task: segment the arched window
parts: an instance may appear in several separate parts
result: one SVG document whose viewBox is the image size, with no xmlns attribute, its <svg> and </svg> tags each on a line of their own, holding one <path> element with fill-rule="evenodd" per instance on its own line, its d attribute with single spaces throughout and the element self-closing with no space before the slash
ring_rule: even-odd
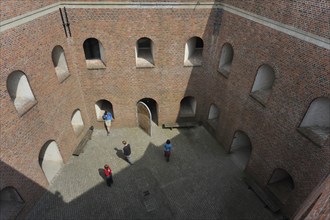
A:
<svg viewBox="0 0 330 220">
<path fill-rule="evenodd" d="M 250 158 L 252 150 L 252 147 L 250 139 L 246 133 L 242 131 L 238 130 L 234 133 L 230 149 L 231 157 L 233 161 L 240 169 L 244 170 L 246 167 Z"/>
<path fill-rule="evenodd" d="M 74 132 L 76 135 L 77 136 L 83 131 L 84 125 L 80 110 L 78 109 L 74 111 L 71 119 L 71 122 Z"/>
<path fill-rule="evenodd" d="M 202 61 L 203 45 L 204 47 L 203 41 L 201 38 L 197 37 L 192 37 L 186 42 L 185 49 L 184 62 L 184 66 L 200 66 L 202 65 Z"/>
<path fill-rule="evenodd" d="M 195 117 L 196 109 L 196 99 L 194 97 L 188 96 L 184 98 L 183 98 L 180 103 L 180 109 L 179 116 L 180 118 L 191 117 Z"/>
<path fill-rule="evenodd" d="M 139 67 L 154 67 L 153 50 L 153 42 L 148 38 L 144 37 L 139 39 L 136 44 L 136 66 Z"/>
<path fill-rule="evenodd" d="M 314 143 L 319 146 L 323 146 L 327 141 L 330 137 L 330 98 L 321 97 L 314 100 L 310 105 L 298 129 L 299 132 L 305 136 Z"/>
<path fill-rule="evenodd" d="M 25 204 L 24 200 L 22 198 L 18 192 L 14 187 L 9 186 L 4 188 L 0 191 L 0 203 L 1 207 L 0 208 L 1 211 L 0 216 L 1 219 L 16 219 L 17 216 L 24 206 Z"/>
<path fill-rule="evenodd" d="M 55 46 L 52 52 L 52 59 L 55 69 L 55 71 L 59 81 L 61 82 L 65 80 L 69 75 L 69 72 L 65 56 L 63 48 L 60 46 Z"/>
<path fill-rule="evenodd" d="M 251 96 L 264 105 L 267 101 L 271 91 L 275 78 L 275 74 L 273 68 L 266 64 L 261 66 L 260 66 L 257 72 L 256 76 L 251 92 Z"/>
<path fill-rule="evenodd" d="M 113 108 L 111 102 L 110 102 L 106 100 L 102 99 L 103 100 L 98 100 L 95 104 L 95 108 L 97 120 L 99 121 L 103 121 L 102 117 L 105 111 L 110 112 L 112 115 L 114 119 L 114 115 Z"/>
<path fill-rule="evenodd" d="M 220 112 L 218 107 L 214 104 L 211 104 L 209 111 L 208 118 L 208 122 L 213 129 L 217 129 L 216 128 L 218 124 L 218 121 Z"/>
<path fill-rule="evenodd" d="M 14 103 L 15 107 L 19 114 L 20 115 L 22 115 L 30 109 L 37 103 L 32 91 L 30 87 L 30 85 L 26 76 L 23 72 L 19 71 L 14 71 L 8 76 L 7 81 L 7 89 L 11 98 Z"/>
<path fill-rule="evenodd" d="M 294 182 L 291 176 L 288 172 L 283 169 L 279 168 L 278 168 L 274 170 L 272 175 L 269 180 L 267 185 L 271 192 L 283 203 L 289 198 L 290 194 L 290 192 L 292 192 L 294 188 Z"/>
<path fill-rule="evenodd" d="M 100 41 L 94 38 L 90 38 L 84 41 L 83 45 L 86 61 L 86 64 L 88 69 L 103 69 L 105 68 L 104 57 L 104 49 Z"/>
<path fill-rule="evenodd" d="M 233 48 L 229 43 L 225 43 L 222 48 L 221 50 L 221 54 L 220 59 L 218 71 L 222 73 L 225 77 L 227 77 L 229 76 L 232 64 L 234 52 L 233 54 Z"/>
<path fill-rule="evenodd" d="M 39 156 L 39 163 L 49 183 L 51 182 L 51 181 L 61 168 L 64 164 L 63 165 L 63 160 L 59 150 L 58 147 L 57 143 L 54 141 L 47 141 L 43 146 L 40 151 Z"/>
</svg>

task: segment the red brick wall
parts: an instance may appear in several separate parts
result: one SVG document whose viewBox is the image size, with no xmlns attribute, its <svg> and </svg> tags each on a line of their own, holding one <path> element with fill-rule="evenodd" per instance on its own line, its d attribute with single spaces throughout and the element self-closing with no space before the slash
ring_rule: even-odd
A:
<svg viewBox="0 0 330 220">
<path fill-rule="evenodd" d="M 6 174 L 0 188 L 11 185 L 18 189 L 27 204 L 25 211 L 29 209 L 37 199 L 30 194 L 40 195 L 40 188 L 33 185 L 27 189 L 13 180 L 23 174 L 34 183 L 42 188 L 47 187 L 47 182 L 38 162 L 38 157 L 41 147 L 49 140 L 56 140 L 65 163 L 83 136 L 75 137 L 70 122 L 72 113 L 76 108 L 80 109 L 86 126 L 84 132 L 92 125 L 101 128 L 103 123 L 96 121 L 94 104 L 101 99 L 107 99 L 112 103 L 115 117 L 114 127 L 136 127 L 136 103 L 143 98 L 151 98 L 157 101 L 159 112 L 159 125 L 165 122 L 174 122 L 178 115 L 181 98 L 191 95 L 197 98 L 197 117 L 206 124 L 210 104 L 215 103 L 220 109 L 219 127 L 211 132 L 228 151 L 235 131 L 239 129 L 245 132 L 252 141 L 252 155 L 246 170 L 265 188 L 274 168 L 283 168 L 291 175 L 295 183 L 295 188 L 282 211 L 292 216 L 313 189 L 324 177 L 330 168 L 330 152 L 329 147 L 318 148 L 296 131 L 312 99 L 323 96 L 329 97 L 329 51 L 232 14 L 215 10 L 205 9 L 192 10 L 188 9 L 67 9 L 71 24 L 72 38 L 65 38 L 60 15 L 56 12 L 1 33 L 0 84 L 1 110 L 0 118 L 1 130 L 1 159 L 5 166 L 17 171 L 14 175 Z M 38 104 L 20 118 L 7 92 L 6 81 L 9 74 L 17 69 L 26 73 Z M 269 100 L 264 107 L 249 96 L 257 69 L 263 63 L 269 64 L 275 71 L 275 82 Z M 106 68 L 102 70 L 87 70 L 82 44 L 89 37 L 98 38 L 105 49 L 105 60 Z M 204 41 L 203 67 L 183 67 L 185 42 L 192 36 L 200 36 Z M 155 67 L 140 69 L 135 68 L 135 42 L 142 37 L 148 37 L 153 41 Z M 57 45 L 61 45 L 64 49 L 71 76 L 62 83 L 58 82 L 51 59 L 51 51 Z M 227 42 L 233 46 L 234 56 L 231 74 L 228 79 L 217 73 L 221 46 Z M 263 10 L 255 11 L 258 5 L 246 4 L 243 8 L 265 16 Z M 25 10 L 33 10 L 41 6 L 28 3 Z M 298 28 L 301 23 L 294 16 L 283 23 L 295 21 Z M 272 19 L 276 14 L 266 13 Z M 10 1 L 1 3 L 11 5 Z M 220 25 L 214 28 L 214 22 Z"/>
<path fill-rule="evenodd" d="M 219 106 L 220 112 L 219 125 L 217 131 L 213 131 L 220 142 L 224 144 L 225 148 L 229 151 L 233 136 L 236 130 L 243 130 L 249 137 L 252 144 L 252 154 L 247 167 L 247 172 L 255 177 L 261 186 L 266 187 L 274 169 L 279 168 L 285 169 L 292 177 L 295 183 L 295 188 L 282 210 L 290 216 L 299 206 L 313 189 L 322 179 L 330 169 L 330 146 L 318 147 L 304 137 L 296 130 L 304 116 L 311 102 L 318 97 L 329 97 L 330 93 L 329 87 L 330 77 L 329 73 L 330 65 L 329 51 L 247 20 L 235 15 L 225 12 L 222 17 L 220 32 L 219 36 L 206 36 L 208 42 L 215 42 L 209 50 L 214 50 L 214 53 L 204 54 L 204 60 L 208 62 L 204 66 L 204 76 L 199 78 L 200 85 L 204 85 L 203 93 L 199 93 L 198 111 L 206 123 L 209 107 L 213 103 Z M 275 80 L 270 97 L 265 107 L 249 96 L 258 67 L 263 64 L 269 64 L 275 71 Z M 234 54 L 231 72 L 228 79 L 217 71 L 221 48 L 224 43 L 229 43 L 233 46 Z M 191 83 L 192 88 L 197 84 Z"/>
<path fill-rule="evenodd" d="M 86 10 L 80 9 L 68 10 L 75 44 L 74 44 L 80 77 L 86 101 L 86 104 L 92 123 L 101 128 L 103 122 L 96 122 L 96 118 L 94 104 L 100 99 L 107 99 L 112 103 L 115 117 L 114 126 L 136 126 L 136 103 L 142 98 L 152 98 L 157 102 L 160 110 L 159 119 L 159 124 L 169 121 L 175 121 L 179 108 L 179 104 L 184 95 L 193 68 L 183 66 L 185 42 L 191 37 L 203 35 L 210 10 L 195 11 L 191 10 L 143 10 L 126 9 L 114 10 Z M 82 46 L 84 41 L 91 37 L 97 38 L 102 44 L 105 49 L 105 58 L 106 70 L 87 70 Z M 143 37 L 148 37 L 154 42 L 154 54 L 155 68 L 136 69 L 135 61 L 135 47 L 137 40 Z M 202 67 L 195 70 L 202 74 Z M 197 88 L 190 89 L 197 94 Z"/>
<path fill-rule="evenodd" d="M 40 150 L 45 143 L 49 140 L 55 140 L 58 146 L 64 161 L 67 162 L 72 152 L 79 142 L 83 134 L 78 137 L 74 135 L 71 125 L 71 117 L 73 112 L 77 107 L 81 110 L 83 118 L 86 124 L 85 131 L 87 130 L 90 123 L 86 111 L 79 83 L 73 55 L 69 41 L 64 37 L 60 19 L 57 13 L 47 15 L 47 19 L 40 18 L 28 23 L 1 33 L 1 81 L 0 87 L 1 101 L 1 112 L 0 116 L 1 128 L 1 161 L 12 170 L 17 171 L 3 177 L 0 186 L 1 189 L 7 186 L 12 186 L 16 188 L 26 202 L 26 209 L 30 208 L 36 197 L 31 195 L 40 195 L 40 189 L 48 185 L 47 181 L 39 165 L 38 159 Z M 24 72 L 28 79 L 32 90 L 38 103 L 21 117 L 19 116 L 7 91 L 6 83 L 8 75 L 16 70 L 20 70 Z M 61 45 L 64 49 L 71 76 L 62 83 L 59 83 L 55 73 L 51 55 L 53 48 L 57 45 Z M 41 187 L 34 188 L 26 187 L 20 180 L 19 175 L 23 175 Z M 9 181 L 15 179 L 16 177 L 16 181 Z"/>
<path fill-rule="evenodd" d="M 222 2 L 257 14 L 274 20 L 282 23 L 288 25 L 295 27 L 304 31 L 312 33 L 323 37 L 328 39 L 330 38 L 329 27 L 330 29 L 329 19 L 329 15 L 330 1 L 326 0 L 297 0 L 293 1 L 281 0 L 272 1 L 256 0 L 244 0 L 243 4 L 241 0 L 224 0 L 220 2 Z"/>
</svg>

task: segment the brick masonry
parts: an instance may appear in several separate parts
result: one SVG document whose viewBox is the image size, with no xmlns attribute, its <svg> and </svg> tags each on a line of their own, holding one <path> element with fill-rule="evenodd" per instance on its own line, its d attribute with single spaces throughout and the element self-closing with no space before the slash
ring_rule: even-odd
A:
<svg viewBox="0 0 330 220">
<path fill-rule="evenodd" d="M 274 169 L 279 168 L 285 169 L 295 181 L 295 188 L 282 210 L 291 216 L 299 209 L 304 209 L 301 205 L 308 196 L 330 170 L 330 156 L 329 139 L 326 146 L 319 148 L 296 131 L 311 102 L 317 97 L 330 97 L 330 65 L 329 50 L 319 47 L 230 13 L 219 9 L 145 9 L 141 8 L 111 9 L 75 9 L 67 8 L 71 26 L 72 38 L 65 37 L 59 12 L 54 12 L 1 33 L 0 83 L 1 109 L 1 168 L 11 172 L 3 172 L 0 187 L 13 186 L 18 190 L 26 202 L 25 210 L 31 208 L 38 197 L 30 194 L 40 195 L 40 189 L 46 188 L 48 183 L 39 165 L 38 158 L 41 147 L 49 140 L 55 140 L 66 163 L 90 125 L 102 128 L 102 123 L 96 120 L 94 104 L 102 98 L 112 102 L 115 118 L 113 127 L 136 127 L 136 103 L 142 98 L 152 98 L 158 103 L 159 125 L 168 122 L 174 122 L 178 115 L 181 99 L 187 96 L 194 96 L 197 101 L 196 116 L 229 152 L 235 130 L 241 130 L 248 134 L 252 144 L 252 153 L 246 172 L 250 173 L 264 189 Z M 325 1 L 309 1 L 309 7 L 302 0 L 289 4 L 279 0 L 263 5 L 257 1 L 250 1 L 246 4 L 228 0 L 223 2 L 329 39 L 329 23 L 324 23 L 326 16 L 324 12 L 330 5 Z M 30 85 L 38 103 L 20 118 L 7 92 L 6 83 L 8 75 L 15 70 L 21 70 L 27 75 Z M 265 107 L 249 96 L 258 67 L 263 64 L 269 64 L 275 71 L 275 80 L 271 95 Z M 105 69 L 87 70 L 82 44 L 85 40 L 92 37 L 96 38 L 101 42 L 105 50 Z M 155 68 L 135 68 L 135 42 L 142 37 L 149 37 L 154 43 Z M 183 67 L 185 42 L 193 36 L 201 37 L 204 42 L 203 62 L 202 67 Z M 20 1 L 2 1 L 1 21 L 57 2 L 49 0 L 26 3 L 23 7 L 16 7 Z M 58 44 L 64 49 L 71 76 L 60 84 L 57 79 L 52 62 L 51 55 L 52 49 Z M 233 45 L 234 55 L 231 73 L 227 79 L 217 71 L 220 57 L 220 49 L 225 42 Z M 77 137 L 73 132 L 70 122 L 74 109 L 80 109 L 85 125 L 83 133 Z M 207 125 L 208 109 L 213 102 L 220 108 L 220 117 L 218 126 L 215 130 Z M 22 182 L 16 181 L 22 174 L 32 183 L 27 189 Z"/>
</svg>

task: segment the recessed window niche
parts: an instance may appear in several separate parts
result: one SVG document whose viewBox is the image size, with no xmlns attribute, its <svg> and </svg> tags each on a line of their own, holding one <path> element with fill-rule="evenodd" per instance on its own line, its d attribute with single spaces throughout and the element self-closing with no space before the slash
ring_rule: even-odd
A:
<svg viewBox="0 0 330 220">
<path fill-rule="evenodd" d="M 49 183 L 50 183 L 55 176 L 62 167 L 64 164 L 63 165 L 63 160 L 59 150 L 58 147 L 57 143 L 54 141 L 50 140 L 45 143 L 41 149 L 39 155 L 39 163 Z"/>
<path fill-rule="evenodd" d="M 238 130 L 234 133 L 230 149 L 230 153 L 234 163 L 241 169 L 244 170 L 246 167 L 249 161 L 251 155 L 252 149 L 252 147 L 250 139 L 246 133 L 242 131 Z"/>
<path fill-rule="evenodd" d="M 34 106 L 37 102 L 30 87 L 30 85 L 28 79 L 24 73 L 20 71 L 14 71 L 8 76 L 7 81 L 7 89 L 12 101 L 13 101 L 14 105 L 20 116 L 22 115 Z"/>
<path fill-rule="evenodd" d="M 146 68 L 150 67 L 154 67 L 153 50 L 153 41 L 150 39 L 145 37 L 139 39 L 136 44 L 136 67 Z"/>
<path fill-rule="evenodd" d="M 188 96 L 182 99 L 180 103 L 180 109 L 179 116 L 180 118 L 195 117 L 196 109 L 196 104 L 197 106 L 196 99 L 194 97 Z"/>
<path fill-rule="evenodd" d="M 224 75 L 227 79 L 229 76 L 232 64 L 234 52 L 233 53 L 233 48 L 229 43 L 225 43 L 222 48 L 221 51 L 220 61 L 219 64 L 218 71 Z"/>
<path fill-rule="evenodd" d="M 80 110 L 78 109 L 73 112 L 71 120 L 71 124 L 75 134 L 77 135 L 75 136 L 79 136 L 82 132 L 84 128 L 84 125 Z"/>
<path fill-rule="evenodd" d="M 209 111 L 208 118 L 208 122 L 210 126 L 214 129 L 216 129 L 217 125 L 218 125 L 218 121 L 220 112 L 218 107 L 214 104 L 211 104 Z"/>
<path fill-rule="evenodd" d="M 310 105 L 298 129 L 297 130 L 315 144 L 321 147 L 324 146 L 327 141 L 330 137 L 330 98 L 321 97 L 314 100 Z"/>
<path fill-rule="evenodd" d="M 250 95 L 256 100 L 264 106 L 265 106 L 267 102 L 270 95 L 275 78 L 275 74 L 273 68 L 266 64 L 259 66 L 256 76 Z"/>
<path fill-rule="evenodd" d="M 24 200 L 22 198 L 18 192 L 15 188 L 11 186 L 8 186 L 3 188 L 0 192 L 0 206 L 1 204 L 0 211 L 0 219 L 16 219 L 16 218 L 19 213 L 23 208 L 25 204 Z"/>
<path fill-rule="evenodd" d="M 57 76 L 59 82 L 62 82 L 70 75 L 69 72 L 65 56 L 64 51 L 62 47 L 58 45 L 59 46 L 54 47 L 53 51 L 52 52 L 52 60 L 55 68 L 55 72 Z"/>
<path fill-rule="evenodd" d="M 202 39 L 198 37 L 192 37 L 186 42 L 185 47 L 184 62 L 184 66 L 201 66 L 202 64 L 202 56 L 204 44 Z"/>
<path fill-rule="evenodd" d="M 267 185 L 270 191 L 284 204 L 287 200 L 289 198 L 290 194 L 294 189 L 294 182 L 291 176 L 286 170 L 279 168 L 278 168 L 274 170 L 272 175 L 270 179 L 269 180 Z"/>
<path fill-rule="evenodd" d="M 104 49 L 100 41 L 94 38 L 89 38 L 83 43 L 84 53 L 85 53 L 86 63 L 87 69 L 105 69 L 104 56 Z"/>
<path fill-rule="evenodd" d="M 114 119 L 114 115 L 113 108 L 111 102 L 107 101 L 109 100 L 101 99 L 103 100 L 98 100 L 95 104 L 95 109 L 97 121 L 103 121 L 102 116 L 103 116 L 105 111 L 110 112 L 112 115 Z"/>
</svg>

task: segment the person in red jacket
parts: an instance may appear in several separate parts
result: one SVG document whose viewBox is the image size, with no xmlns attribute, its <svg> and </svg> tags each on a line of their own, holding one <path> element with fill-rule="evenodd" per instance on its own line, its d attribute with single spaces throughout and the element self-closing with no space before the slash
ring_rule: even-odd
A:
<svg viewBox="0 0 330 220">
<path fill-rule="evenodd" d="M 107 163 L 106 165 L 105 163 L 104 168 L 104 173 L 106 177 L 107 184 L 110 188 L 112 183 L 113 185 L 112 172 L 112 171 Z"/>
</svg>

